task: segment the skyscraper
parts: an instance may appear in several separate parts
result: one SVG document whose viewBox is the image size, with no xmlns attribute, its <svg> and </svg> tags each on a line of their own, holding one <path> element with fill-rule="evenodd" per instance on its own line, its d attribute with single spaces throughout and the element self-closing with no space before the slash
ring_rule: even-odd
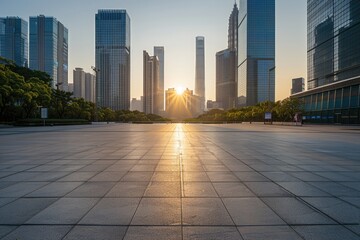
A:
<svg viewBox="0 0 360 240">
<path fill-rule="evenodd" d="M 196 37 L 196 55 L 195 82 L 195 95 L 199 96 L 201 100 L 200 107 L 201 105 L 201 111 L 204 111 L 205 107 L 205 38 L 201 36 L 197 36 L 199 37 Z"/>
<path fill-rule="evenodd" d="M 160 89 L 160 68 L 159 59 L 155 56 L 151 56 L 145 51 L 143 51 L 143 102 L 144 106 L 143 109 L 145 113 L 150 114 L 159 114 L 160 108 L 161 108 L 159 99 L 160 93 L 159 95 Z"/>
<path fill-rule="evenodd" d="M 73 70 L 73 96 L 76 98 L 84 98 L 85 100 L 85 73 L 82 68 L 75 68 L 77 69 Z"/>
<path fill-rule="evenodd" d="M 102 107 L 108 107 L 114 110 L 128 110 L 130 107 L 130 20 L 129 16 L 125 10 L 99 10 L 95 18 L 96 32 L 95 37 L 96 41 L 95 45 L 96 49 L 96 68 L 98 69 L 96 87 L 96 98 L 97 106 Z"/>
<path fill-rule="evenodd" d="M 304 78 L 296 78 L 292 79 L 292 86 L 291 93 L 292 95 L 298 93 L 303 92 L 305 89 L 305 82 Z"/>
<path fill-rule="evenodd" d="M 238 106 L 253 105 L 268 100 L 275 101 L 275 0 L 240 0 L 239 11 L 238 46 Z"/>
<path fill-rule="evenodd" d="M 10 60 L 14 61 L 16 65 L 24 67 L 28 67 L 28 23 L 24 20 L 18 17 L 7 17 L 5 18 L 0 18 L 0 56 Z"/>
<path fill-rule="evenodd" d="M 96 80 L 94 75 L 90 73 L 85 73 L 85 100 L 88 101 L 95 103 L 95 95 L 96 87 L 95 89 Z"/>
<path fill-rule="evenodd" d="M 332 1 L 327 1 L 307 0 L 307 15 L 307 41 L 308 77 L 307 81 L 308 85 L 308 91 L 295 94 L 292 97 L 300 98 L 304 104 L 304 117 L 307 122 L 328 123 L 360 124 L 360 92 L 359 94 L 360 85 L 360 1 L 356 0 Z"/>
<path fill-rule="evenodd" d="M 159 76 L 159 98 L 158 96 L 159 101 L 160 111 L 164 111 L 164 71 L 164 47 L 162 46 L 155 46 L 154 49 L 154 56 L 156 56 L 159 60 L 159 67 L 160 71 Z"/>
<path fill-rule="evenodd" d="M 228 33 L 228 48 L 222 51 L 216 53 L 216 102 L 224 109 L 228 109 L 236 107 L 237 101 L 237 77 L 236 79 L 237 71 L 237 59 L 236 55 L 237 43 L 238 10 L 236 3 L 235 3 L 231 14 L 229 18 Z"/>
<path fill-rule="evenodd" d="M 68 90 L 68 31 L 66 27 L 54 17 L 46 17 L 42 15 L 35 17 L 30 17 L 30 68 L 48 73 L 53 80 L 52 85 L 53 88 L 57 87 L 61 90 Z"/>
</svg>

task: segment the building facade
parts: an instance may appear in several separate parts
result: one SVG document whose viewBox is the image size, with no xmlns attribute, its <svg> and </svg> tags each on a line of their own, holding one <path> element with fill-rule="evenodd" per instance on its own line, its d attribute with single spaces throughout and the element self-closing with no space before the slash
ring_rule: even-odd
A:
<svg viewBox="0 0 360 240">
<path fill-rule="evenodd" d="M 305 90 L 305 79 L 303 78 L 296 78 L 292 79 L 292 84 L 291 95 L 302 92 Z"/>
<path fill-rule="evenodd" d="M 130 110 L 132 111 L 136 111 L 143 112 L 143 96 L 141 96 L 140 99 L 132 98 L 130 106 Z"/>
<path fill-rule="evenodd" d="M 95 17 L 95 28 L 96 68 L 98 69 L 96 85 L 96 98 L 97 106 L 102 107 L 108 107 L 114 110 L 128 110 L 130 107 L 130 18 L 126 11 L 127 10 L 99 10 Z"/>
<path fill-rule="evenodd" d="M 68 89 L 68 29 L 54 17 L 46 17 L 42 15 L 35 17 L 30 17 L 30 45 L 29 49 L 30 61 L 30 68 L 48 73 L 53 80 L 52 87 L 67 91 Z"/>
<path fill-rule="evenodd" d="M 28 23 L 24 20 L 18 17 L 7 17 L 5 18 L 0 18 L 0 56 L 10 60 L 14 61 L 16 65 L 24 67 L 28 67 Z"/>
<path fill-rule="evenodd" d="M 164 100 L 165 96 L 164 80 L 164 70 L 165 64 L 164 59 L 165 61 L 164 51 L 164 47 L 162 46 L 155 46 L 154 49 L 154 56 L 156 56 L 158 58 L 159 62 L 159 101 L 159 109 L 160 111 L 164 111 Z"/>
<path fill-rule="evenodd" d="M 85 99 L 85 73 L 82 68 L 75 68 L 77 69 L 73 70 L 73 97 L 78 98 L 83 98 Z"/>
<path fill-rule="evenodd" d="M 201 100 L 201 111 L 205 111 L 205 38 L 201 36 L 197 36 L 199 37 L 196 37 L 196 53 L 195 80 L 195 95 L 199 96 Z"/>
<path fill-rule="evenodd" d="M 275 0 L 240 0 L 239 10 L 238 47 L 238 63 L 238 89 L 237 93 L 238 97 L 238 106 L 251 106 L 264 101 L 275 101 Z"/>
<path fill-rule="evenodd" d="M 160 68 L 159 59 L 155 56 L 151 56 L 145 51 L 143 51 L 143 95 L 144 105 L 143 109 L 146 114 L 159 114 L 161 108 L 160 99 Z"/>
<path fill-rule="evenodd" d="M 329 123 L 360 124 L 360 93 L 359 95 L 360 86 L 360 1 L 355 0 L 337 1 L 333 0 L 329 1 L 324 1 L 308 0 L 307 4 L 308 32 L 308 48 L 307 52 L 308 60 L 308 91 L 293 95 L 303 100 L 305 113 L 304 115 L 305 121 L 320 123 Z"/>
<path fill-rule="evenodd" d="M 91 102 L 95 103 L 96 99 L 96 79 L 95 75 L 94 75 L 90 73 L 85 73 L 85 100 Z"/>
</svg>

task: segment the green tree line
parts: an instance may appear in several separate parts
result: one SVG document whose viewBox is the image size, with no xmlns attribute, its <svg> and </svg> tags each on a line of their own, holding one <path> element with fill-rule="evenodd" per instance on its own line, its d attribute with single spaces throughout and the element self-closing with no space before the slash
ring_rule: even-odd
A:
<svg viewBox="0 0 360 240">
<path fill-rule="evenodd" d="M 87 101 L 82 98 L 72 98 L 73 93 L 51 88 L 51 79 L 49 75 L 40 71 L 31 70 L 27 68 L 17 66 L 10 61 L 0 57 L 0 122 L 14 122 L 21 119 L 33 119 L 40 118 L 40 108 L 44 107 L 48 108 L 48 112 L 49 118 L 56 119 L 84 119 L 90 121 L 98 120 L 99 121 L 118 121 L 122 122 L 139 121 L 145 122 L 148 121 L 164 121 L 168 120 L 157 115 L 147 114 L 137 111 L 129 111 L 125 110 L 119 111 L 114 111 L 109 108 L 96 108 L 94 103 Z"/>
</svg>

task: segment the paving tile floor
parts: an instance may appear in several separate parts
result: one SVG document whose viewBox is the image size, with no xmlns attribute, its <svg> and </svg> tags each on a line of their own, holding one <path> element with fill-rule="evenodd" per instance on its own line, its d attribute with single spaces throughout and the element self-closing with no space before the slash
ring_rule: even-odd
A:
<svg viewBox="0 0 360 240">
<path fill-rule="evenodd" d="M 19 240 L 24 239 L 94 239 L 115 240 L 152 239 L 161 240 L 220 239 L 266 240 L 360 239 L 360 128 L 340 126 L 275 126 L 255 124 L 206 125 L 172 124 L 133 125 L 129 124 L 95 124 L 90 126 L 7 128 L 0 129 L 0 239 Z"/>
</svg>

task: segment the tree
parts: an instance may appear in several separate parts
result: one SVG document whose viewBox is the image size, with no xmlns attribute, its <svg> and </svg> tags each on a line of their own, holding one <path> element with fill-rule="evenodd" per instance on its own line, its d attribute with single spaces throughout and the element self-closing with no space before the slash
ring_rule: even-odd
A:
<svg viewBox="0 0 360 240">
<path fill-rule="evenodd" d="M 70 102 L 71 104 L 72 98 L 71 100 L 72 93 L 61 90 L 56 89 L 52 89 L 51 106 L 53 110 L 55 113 L 56 117 L 61 119 L 64 118 L 65 114 L 69 107 Z"/>
</svg>

